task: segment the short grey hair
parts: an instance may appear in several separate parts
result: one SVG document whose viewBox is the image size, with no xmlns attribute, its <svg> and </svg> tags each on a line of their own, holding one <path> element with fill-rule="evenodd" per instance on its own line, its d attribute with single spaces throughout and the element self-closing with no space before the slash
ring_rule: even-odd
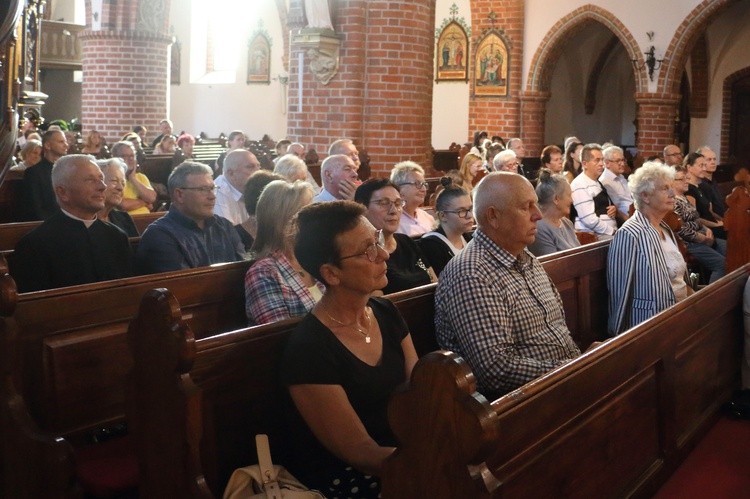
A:
<svg viewBox="0 0 750 499">
<path fill-rule="evenodd" d="M 537 185 L 535 189 L 537 196 L 539 206 L 546 206 L 551 204 L 556 196 L 561 196 L 566 185 L 570 185 L 569 184 L 565 176 L 561 174 L 555 174 L 550 170 L 546 168 L 542 168 L 540 171 Z"/>
<path fill-rule="evenodd" d="M 111 157 L 113 158 L 96 160 L 96 163 L 102 171 L 104 173 L 108 169 L 114 167 L 120 168 L 123 174 L 127 174 L 127 166 L 124 161 L 120 158 L 116 157 Z"/>
<path fill-rule="evenodd" d="M 613 155 L 616 153 L 624 154 L 623 149 L 619 147 L 614 145 L 611 145 L 603 149 L 603 159 L 606 160 L 611 160 Z"/>
<path fill-rule="evenodd" d="M 36 148 L 43 149 L 42 143 L 38 140 L 34 139 L 30 139 L 20 148 L 20 157 L 25 161 L 26 156 L 30 153 Z"/>
<path fill-rule="evenodd" d="M 321 166 L 321 177 L 326 172 L 332 171 L 343 167 L 348 164 L 348 160 L 353 162 L 349 156 L 342 154 L 336 154 L 328 156 L 322 163 Z"/>
<path fill-rule="evenodd" d="M 276 163 L 273 172 L 274 173 L 281 175 L 288 179 L 290 179 L 296 175 L 302 173 L 306 175 L 308 170 L 305 162 L 294 154 L 286 154 L 279 158 Z"/>
<path fill-rule="evenodd" d="M 351 139 L 338 139 L 331 144 L 328 151 L 328 156 L 334 155 L 347 154 L 348 150 L 347 152 L 344 147 L 354 143 Z"/>
<path fill-rule="evenodd" d="M 642 194 L 654 192 L 659 181 L 666 182 L 674 181 L 674 169 L 659 162 L 653 161 L 645 163 L 632 174 L 628 177 L 628 186 L 633 196 L 635 207 L 640 210 L 642 206 Z"/>
<path fill-rule="evenodd" d="M 495 168 L 497 170 L 503 167 L 509 161 L 517 159 L 516 153 L 511 149 L 507 149 L 499 152 L 493 159 L 493 165 Z"/>
<path fill-rule="evenodd" d="M 397 185 L 408 182 L 408 176 L 413 173 L 418 173 L 424 176 L 424 170 L 420 165 L 413 161 L 403 161 L 396 164 L 391 171 L 390 178 L 391 182 Z"/>
<path fill-rule="evenodd" d="M 255 155 L 253 153 L 245 149 L 237 149 L 230 151 L 226 154 L 223 165 L 223 171 L 225 174 L 231 172 L 235 170 L 244 164 L 244 159 L 247 154 Z"/>
<path fill-rule="evenodd" d="M 174 169 L 169 176 L 167 183 L 169 195 L 172 196 L 176 188 L 180 188 L 185 186 L 188 176 L 194 174 L 213 176 L 213 170 L 205 164 L 193 161 L 185 161 L 174 168 Z"/>
<path fill-rule="evenodd" d="M 66 186 L 76 167 L 84 163 L 89 162 L 96 164 L 96 160 L 94 156 L 86 154 L 72 154 L 61 157 L 54 163 L 51 174 L 51 177 L 53 188 L 60 186 Z"/>
<path fill-rule="evenodd" d="M 136 149 L 132 142 L 128 141 L 119 141 L 112 145 L 110 150 L 112 156 L 116 156 L 119 157 L 122 149 L 127 147 L 132 150 L 135 155 Z"/>
</svg>

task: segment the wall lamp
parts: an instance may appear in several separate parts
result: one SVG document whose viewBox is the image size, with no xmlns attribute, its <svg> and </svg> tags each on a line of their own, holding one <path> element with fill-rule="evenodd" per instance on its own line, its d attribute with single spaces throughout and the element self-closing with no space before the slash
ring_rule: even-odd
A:
<svg viewBox="0 0 750 499">
<path fill-rule="evenodd" d="M 648 75 L 651 82 L 654 78 L 654 72 L 660 68 L 662 63 L 667 59 L 657 59 L 655 55 L 655 47 L 652 45 L 644 54 L 646 57 L 643 65 L 639 65 L 637 59 L 632 60 L 634 67 L 638 70 L 642 69 L 644 66 L 648 68 Z"/>
</svg>

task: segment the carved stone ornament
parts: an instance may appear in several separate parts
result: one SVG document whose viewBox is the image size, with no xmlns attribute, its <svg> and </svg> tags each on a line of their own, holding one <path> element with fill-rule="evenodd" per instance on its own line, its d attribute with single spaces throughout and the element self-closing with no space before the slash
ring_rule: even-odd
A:
<svg viewBox="0 0 750 499">
<path fill-rule="evenodd" d="M 294 33 L 292 43 L 296 46 L 304 50 L 305 57 L 309 62 L 309 69 L 318 81 L 324 85 L 328 84 L 337 73 L 339 66 L 341 37 L 331 30 L 327 29 L 321 29 L 305 28 Z"/>
</svg>

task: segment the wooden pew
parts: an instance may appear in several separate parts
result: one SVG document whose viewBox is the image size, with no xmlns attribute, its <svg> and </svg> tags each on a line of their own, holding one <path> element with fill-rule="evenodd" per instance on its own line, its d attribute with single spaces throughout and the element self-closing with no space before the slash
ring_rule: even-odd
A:
<svg viewBox="0 0 750 499">
<path fill-rule="evenodd" d="M 0 223 L 5 223 L 16 222 L 24 220 L 25 213 L 23 208 L 24 198 L 22 190 L 22 182 L 24 171 L 8 171 L 0 184 Z"/>
<path fill-rule="evenodd" d="M 750 263 L 716 283 L 579 358 L 494 401 L 489 402 L 476 391 L 475 378 L 463 360 L 449 352 L 434 352 L 421 359 L 413 372 L 410 387 L 392 398 L 388 417 L 400 444 L 396 453 L 386 462 L 383 483 L 383 497 L 483 498 L 490 497 L 647 497 L 655 492 L 715 421 L 718 410 L 738 385 L 742 335 L 742 294 L 750 272 Z"/>
<path fill-rule="evenodd" d="M 6 251 L 13 250 L 20 239 L 43 222 L 34 220 L 33 222 L 20 222 L 0 224 L 0 251 Z M 167 212 L 154 212 L 150 213 L 132 216 L 138 232 L 142 235 L 144 230 L 150 223 L 163 216 Z"/>
<path fill-rule="evenodd" d="M 140 172 L 144 174 L 149 180 L 151 184 L 158 183 L 162 184 L 166 186 L 169 175 L 174 167 L 173 162 L 174 154 L 153 154 L 151 155 L 147 155 L 144 164 L 139 165 L 140 167 Z"/>
<path fill-rule="evenodd" d="M 750 194 L 746 188 L 742 187 L 735 187 L 730 195 L 726 197 L 727 209 L 725 214 L 724 223 L 728 234 L 727 243 L 726 267 L 727 273 L 741 266 L 750 261 Z"/>
<path fill-rule="evenodd" d="M 69 438 L 75 443 L 89 440 L 92 430 L 123 420 L 125 376 L 132 362 L 126 343 L 125 333 L 129 322 L 135 314 L 142 294 L 155 287 L 168 286 L 185 301 L 184 316 L 200 336 L 245 326 L 243 279 L 250 262 L 238 262 L 208 267 L 150 275 L 17 295 L 12 278 L 3 279 L 0 291 L 1 331 L 13 331 L 17 337 L 22 370 L 18 375 L 30 413 L 41 428 L 54 435 Z"/>
<path fill-rule="evenodd" d="M 298 319 L 237 330 L 203 339 L 197 338 L 189 325 L 182 319 L 179 301 L 165 288 L 145 294 L 138 314 L 131 324 L 128 334 L 134 360 L 131 394 L 133 404 L 128 413 L 128 421 L 138 449 L 141 468 L 141 494 L 146 497 L 219 497 L 232 469 L 255 461 L 253 434 L 261 432 L 270 433 L 274 461 L 283 464 L 287 448 L 281 414 L 282 393 L 276 382 L 278 360 L 286 338 L 296 325 Z M 576 332 L 576 340 L 583 345 L 597 331 L 606 331 L 606 308 L 590 316 L 597 324 L 579 317 L 582 310 L 598 306 L 601 299 L 608 246 L 606 242 L 594 246 L 547 257 L 544 264 L 562 290 L 566 308 L 574 324 L 581 327 L 580 335 Z M 418 351 L 422 355 L 436 348 L 433 326 L 433 284 L 394 294 L 389 296 L 406 320 Z"/>
</svg>

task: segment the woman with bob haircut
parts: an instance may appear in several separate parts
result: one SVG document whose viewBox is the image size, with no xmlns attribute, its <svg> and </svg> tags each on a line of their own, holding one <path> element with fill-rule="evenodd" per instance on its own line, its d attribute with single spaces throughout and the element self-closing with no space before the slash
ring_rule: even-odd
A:
<svg viewBox="0 0 750 499">
<path fill-rule="evenodd" d="M 297 217 L 296 256 L 304 269 L 327 286 L 322 298 L 299 324 L 287 343 L 280 365 L 281 383 L 288 388 L 293 407 L 287 412 L 294 444 L 294 462 L 289 464 L 293 474 L 308 486 L 318 490 L 327 497 L 379 497 L 380 487 L 377 477 L 382 471 L 383 462 L 395 449 L 395 440 L 387 420 L 388 400 L 395 389 L 409 378 L 417 357 L 407 326 L 390 300 L 372 297 L 373 292 L 386 286 L 388 254 L 383 245 L 382 232 L 374 227 L 364 215 L 365 208 L 348 200 L 313 204 L 302 209 Z"/>
</svg>

